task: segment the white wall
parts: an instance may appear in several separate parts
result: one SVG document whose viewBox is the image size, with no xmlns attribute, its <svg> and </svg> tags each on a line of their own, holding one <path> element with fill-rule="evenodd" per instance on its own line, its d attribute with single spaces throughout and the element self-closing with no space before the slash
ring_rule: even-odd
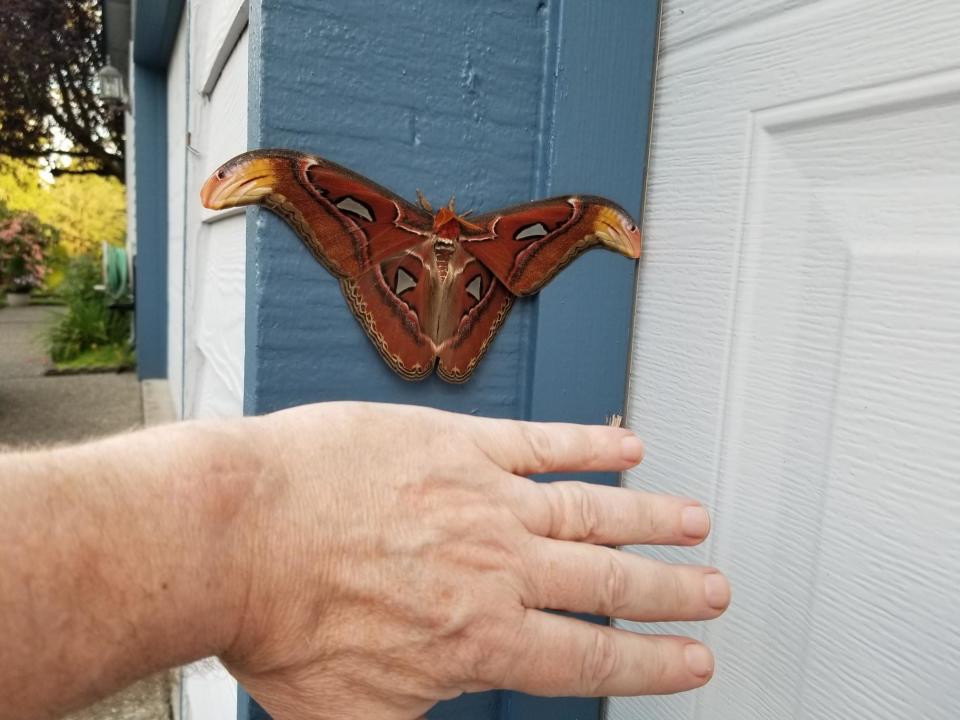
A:
<svg viewBox="0 0 960 720">
<path fill-rule="evenodd" d="M 242 413 L 243 390 L 245 264 L 245 216 L 242 212 L 213 212 L 199 207 L 199 190 L 206 178 L 224 161 L 246 149 L 247 83 L 248 38 L 243 32 L 228 55 L 209 96 L 196 96 L 191 137 L 195 138 L 196 154 L 190 154 L 190 193 L 187 207 L 188 227 L 187 253 L 188 263 L 184 296 L 186 304 L 187 352 L 185 360 L 184 414 L 192 417 L 237 415 Z M 205 77 L 202 71 L 194 75 L 199 83 Z"/>
<path fill-rule="evenodd" d="M 183 417 L 182 397 L 183 393 L 183 302 L 185 182 L 186 161 L 187 43 L 187 13 L 183 13 L 167 73 L 167 136 L 168 246 L 167 250 L 168 278 L 167 370 L 172 399 L 178 417 Z"/>
<path fill-rule="evenodd" d="M 173 402 L 180 417 L 228 416 L 242 414 L 244 334 L 245 250 L 245 223 L 242 213 L 211 213 L 199 205 L 199 190 L 207 176 L 222 162 L 246 149 L 247 41 L 244 32 L 247 3 L 233 0 L 189 4 L 190 24 L 184 12 L 168 72 L 168 191 L 169 195 L 168 294 L 168 373 Z"/>
<path fill-rule="evenodd" d="M 245 219 L 242 212 L 213 213 L 200 207 L 199 190 L 208 175 L 221 163 L 246 149 L 247 73 L 246 2 L 219 0 L 212 2 L 187 2 L 168 70 L 168 280 L 168 370 L 172 399 L 180 417 L 233 416 L 242 414 L 243 386 L 245 263 Z M 236 720 L 236 683 L 215 660 L 205 660 L 183 670 L 179 708 L 180 720 Z"/>
<path fill-rule="evenodd" d="M 719 565 L 733 580 L 733 604 L 721 620 L 654 628 L 702 638 L 717 651 L 717 675 L 705 689 L 679 696 L 609 700 L 608 718 L 735 720 L 797 719 L 954 720 L 960 716 L 960 626 L 956 620 L 960 573 L 960 121 L 960 5 L 953 0 L 844 2 L 698 0 L 666 2 L 627 423 L 647 438 L 647 460 L 627 477 L 630 486 L 699 497 L 713 509 L 714 530 L 708 544 L 698 549 L 642 549 L 658 559 Z"/>
</svg>

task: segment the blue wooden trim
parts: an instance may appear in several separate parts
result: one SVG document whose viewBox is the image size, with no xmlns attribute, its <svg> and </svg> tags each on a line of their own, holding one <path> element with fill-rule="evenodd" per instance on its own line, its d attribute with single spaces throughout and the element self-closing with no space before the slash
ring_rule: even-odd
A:
<svg viewBox="0 0 960 720">
<path fill-rule="evenodd" d="M 414 0 L 290 3 L 283 0 L 250 0 L 249 146 L 293 147 L 317 153 L 347 165 L 410 197 L 418 186 L 437 203 L 456 191 L 459 206 L 489 209 L 541 195 L 575 191 L 606 194 L 637 214 L 642 192 L 657 15 L 657 0 L 610 0 L 600 3 L 531 0 L 435 1 Z M 590 253 L 562 273 L 538 299 L 520 300 L 473 379 L 462 387 L 435 380 L 407 384 L 386 367 L 344 304 L 337 282 L 315 263 L 291 230 L 270 213 L 252 208 L 247 223 L 245 413 L 256 414 L 310 401 L 356 399 L 412 403 L 486 415 L 596 421 L 623 408 L 636 264 L 608 253 Z M 534 698 L 512 693 L 482 693 L 439 705 L 429 714 L 432 720 L 582 719 L 599 717 L 599 700 Z M 255 704 L 243 693 L 238 717 L 254 717 Z"/>
<path fill-rule="evenodd" d="M 238 701 L 237 720 L 270 720 L 269 714 L 246 692 L 242 686 L 238 686 L 238 690 L 237 701 Z"/>
<path fill-rule="evenodd" d="M 142 66 L 162 71 L 167 67 L 175 41 L 180 18 L 184 5 L 184 0 L 133 0 L 133 43 L 134 61 Z"/>
<path fill-rule="evenodd" d="M 137 252 L 135 260 L 135 330 L 139 379 L 162 378 L 167 376 L 167 106 L 166 74 L 135 63 L 134 68 L 134 115 L 136 119 L 136 131 L 134 139 Z"/>
<path fill-rule="evenodd" d="M 557 85 L 549 95 L 555 103 L 544 136 L 546 177 L 542 189 L 544 195 L 587 192 L 603 195 L 620 203 L 639 219 L 642 207 L 659 23 L 660 0 L 609 0 L 603 3 L 563 2 L 552 5 L 558 37 L 552 70 Z M 529 416 L 533 420 L 598 423 L 613 413 L 622 414 L 625 400 L 637 266 L 609 253 L 589 253 L 559 275 L 539 295 Z M 502 720 L 581 720 L 601 717 L 600 699 L 564 698 L 538 698 L 518 693 L 505 693 Z M 582 476 L 585 481 L 618 484 L 617 474 Z M 594 617 L 591 621 L 604 623 L 607 619 Z"/>
</svg>

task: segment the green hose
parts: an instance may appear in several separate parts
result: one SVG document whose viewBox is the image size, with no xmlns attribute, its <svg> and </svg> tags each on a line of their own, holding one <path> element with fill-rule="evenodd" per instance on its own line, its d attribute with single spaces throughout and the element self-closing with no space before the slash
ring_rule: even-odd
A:
<svg viewBox="0 0 960 720">
<path fill-rule="evenodd" d="M 125 249 L 103 243 L 103 268 L 105 292 L 108 300 L 112 303 L 126 299 L 129 294 L 129 278 L 127 258 Z"/>
</svg>

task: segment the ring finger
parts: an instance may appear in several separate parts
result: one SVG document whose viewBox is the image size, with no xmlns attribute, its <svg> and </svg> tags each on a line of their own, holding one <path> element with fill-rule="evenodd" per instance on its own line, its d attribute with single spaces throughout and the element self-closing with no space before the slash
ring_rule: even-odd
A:
<svg viewBox="0 0 960 720">
<path fill-rule="evenodd" d="M 723 613 L 730 601 L 730 587 L 725 577 L 713 568 L 689 565 L 671 565 L 637 555 L 605 547 L 581 543 L 537 538 L 527 546 L 526 554 L 528 596 L 522 599 L 528 608 L 551 609 L 590 613 L 643 622 L 713 619 Z"/>
</svg>

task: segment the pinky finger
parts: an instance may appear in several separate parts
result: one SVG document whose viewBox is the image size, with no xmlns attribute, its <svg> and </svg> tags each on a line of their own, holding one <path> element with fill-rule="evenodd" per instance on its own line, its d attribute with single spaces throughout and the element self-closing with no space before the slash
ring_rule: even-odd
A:
<svg viewBox="0 0 960 720">
<path fill-rule="evenodd" d="M 713 675 L 714 663 L 712 652 L 699 642 L 683 637 L 642 635 L 610 627 L 597 625 L 565 616 L 528 609 L 510 670 L 505 676 L 505 688 L 545 696 L 573 695 L 587 697 L 669 694 L 697 688 L 707 683 Z"/>
</svg>

